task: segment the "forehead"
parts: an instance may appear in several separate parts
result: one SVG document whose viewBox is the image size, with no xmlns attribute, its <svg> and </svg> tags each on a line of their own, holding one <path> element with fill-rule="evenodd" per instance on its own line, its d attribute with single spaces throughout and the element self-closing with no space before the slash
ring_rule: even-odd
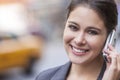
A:
<svg viewBox="0 0 120 80">
<path fill-rule="evenodd" d="M 83 6 L 79 6 L 75 8 L 70 14 L 68 18 L 68 21 L 73 21 L 79 24 L 85 23 L 83 24 L 86 26 L 95 26 L 100 27 L 102 27 L 100 26 L 105 27 L 104 24 L 103 20 L 102 20 L 95 10 L 92 9 L 88 7 Z"/>
<path fill-rule="evenodd" d="M 83 17 L 84 16 L 88 17 L 89 16 L 90 17 L 91 15 L 91 19 L 97 18 L 101 18 L 100 17 L 96 11 L 87 6 L 88 7 L 84 6 L 78 6 L 74 8 L 75 9 L 70 12 L 70 16 L 69 17 L 73 16 L 76 17 L 76 16 L 79 17 Z"/>
</svg>

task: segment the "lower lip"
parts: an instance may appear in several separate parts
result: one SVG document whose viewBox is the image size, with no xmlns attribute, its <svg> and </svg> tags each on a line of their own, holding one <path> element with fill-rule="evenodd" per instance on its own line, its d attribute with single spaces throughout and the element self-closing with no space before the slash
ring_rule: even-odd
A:
<svg viewBox="0 0 120 80">
<path fill-rule="evenodd" d="M 82 56 L 88 54 L 85 52 L 77 52 L 72 49 L 72 53 L 77 56 Z"/>
<path fill-rule="evenodd" d="M 87 54 L 83 52 L 77 53 L 79 52 L 72 51 L 73 54 L 77 56 L 82 56 Z"/>
</svg>

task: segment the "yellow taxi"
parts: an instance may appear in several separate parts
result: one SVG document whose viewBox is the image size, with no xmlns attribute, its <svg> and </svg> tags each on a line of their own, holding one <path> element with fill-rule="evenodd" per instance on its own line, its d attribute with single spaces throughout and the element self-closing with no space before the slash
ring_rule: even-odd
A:
<svg viewBox="0 0 120 80">
<path fill-rule="evenodd" d="M 32 69 L 33 66 L 35 61 L 39 59 L 42 53 L 43 45 L 43 39 L 37 36 L 30 34 L 32 35 L 25 35 L 17 37 L 11 37 L 13 38 L 7 37 L 9 36 L 3 38 L 3 37 L 1 38 L 0 43 L 0 73 L 4 72 L 5 71 L 11 69 L 9 68 L 19 67 L 24 68 L 25 72 L 27 73 L 31 73 Z"/>
<path fill-rule="evenodd" d="M 19 67 L 24 68 L 24 69 L 26 73 L 30 73 L 32 71 L 32 67 L 33 67 L 35 61 L 39 59 L 42 53 L 43 45 L 44 42 L 42 37 L 41 36 L 37 36 L 32 34 L 27 31 L 29 26 L 33 26 L 33 29 L 35 29 L 33 25 L 32 24 L 35 24 L 33 20 L 34 19 L 28 19 L 28 17 L 27 17 L 30 12 L 26 12 L 29 10 L 26 10 L 28 6 L 25 5 L 27 5 L 27 1 L 30 1 L 28 0 L 0 0 L 0 73 L 2 73 L 12 68 Z M 31 22 L 28 21 L 31 20 Z"/>
</svg>

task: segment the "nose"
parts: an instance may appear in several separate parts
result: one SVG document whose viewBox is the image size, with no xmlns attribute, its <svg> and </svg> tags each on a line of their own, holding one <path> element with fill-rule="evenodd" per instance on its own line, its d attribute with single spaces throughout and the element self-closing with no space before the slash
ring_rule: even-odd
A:
<svg viewBox="0 0 120 80">
<path fill-rule="evenodd" d="M 77 36 L 76 34 L 75 40 L 75 44 L 78 45 L 85 45 L 86 43 L 85 35 L 83 34 L 78 34 Z"/>
</svg>

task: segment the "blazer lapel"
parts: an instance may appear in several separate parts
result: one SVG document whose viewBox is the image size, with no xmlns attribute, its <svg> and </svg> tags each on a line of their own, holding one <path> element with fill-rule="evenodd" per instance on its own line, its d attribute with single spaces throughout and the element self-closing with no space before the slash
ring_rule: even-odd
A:
<svg viewBox="0 0 120 80">
<path fill-rule="evenodd" d="M 66 63 L 65 65 L 61 66 L 61 67 L 55 74 L 52 78 L 51 80 L 65 80 L 70 68 L 71 64 L 71 62 Z"/>
</svg>

